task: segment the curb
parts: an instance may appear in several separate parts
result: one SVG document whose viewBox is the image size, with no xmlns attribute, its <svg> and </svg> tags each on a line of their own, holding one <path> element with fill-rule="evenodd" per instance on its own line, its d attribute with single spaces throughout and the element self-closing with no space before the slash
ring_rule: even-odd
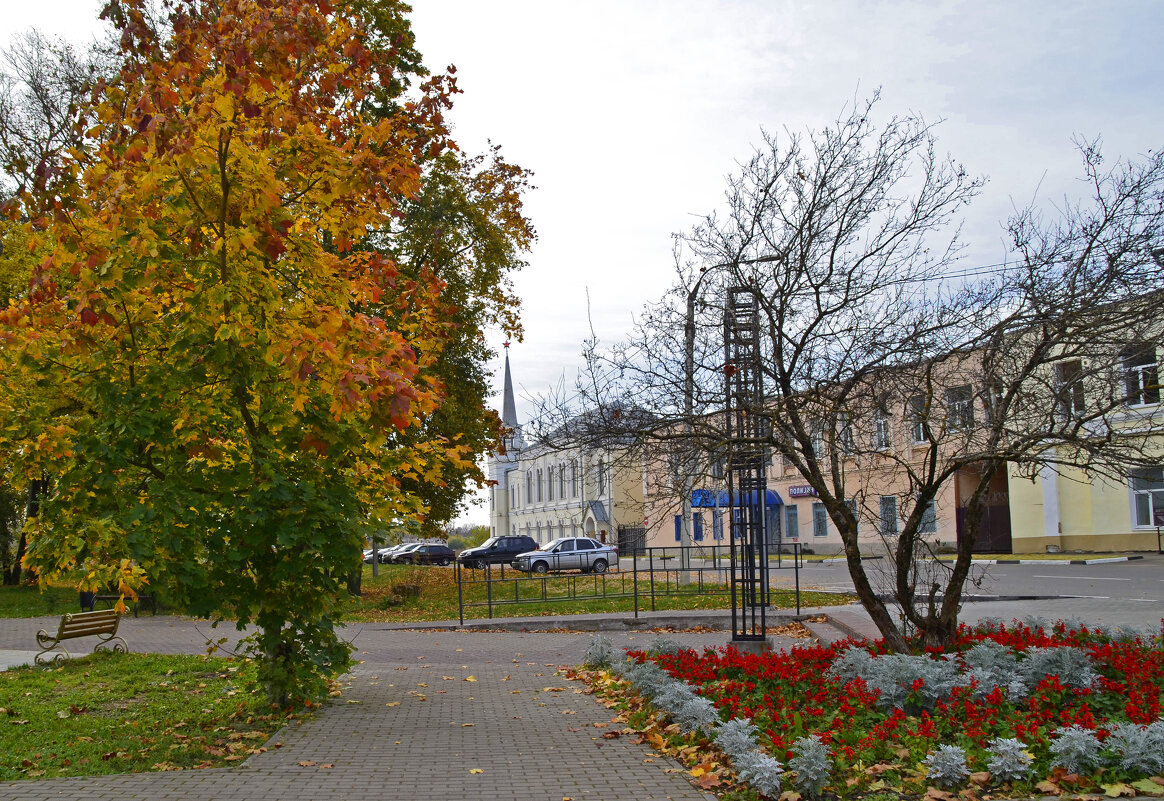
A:
<svg viewBox="0 0 1164 801">
<path fill-rule="evenodd" d="M 1090 559 L 976 559 L 972 560 L 972 564 L 991 565 L 1086 565 L 1143 560 L 1143 555 L 1131 555 L 1133 556 L 1109 557 L 1103 557 Z M 944 558 L 937 560 L 943 562 L 953 562 L 953 559 Z"/>
</svg>

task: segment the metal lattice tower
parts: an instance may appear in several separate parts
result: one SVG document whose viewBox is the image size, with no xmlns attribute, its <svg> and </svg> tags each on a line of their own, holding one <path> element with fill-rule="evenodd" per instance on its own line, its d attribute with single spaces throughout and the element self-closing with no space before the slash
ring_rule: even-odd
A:
<svg viewBox="0 0 1164 801">
<path fill-rule="evenodd" d="M 766 423 L 761 365 L 759 314 L 758 301 L 752 290 L 744 287 L 729 288 L 725 322 L 726 429 L 728 446 L 728 493 L 732 519 L 730 544 L 731 564 L 732 640 L 759 641 L 766 639 L 766 596 L 767 552 L 765 530 L 766 472 L 767 454 L 765 446 Z"/>
</svg>

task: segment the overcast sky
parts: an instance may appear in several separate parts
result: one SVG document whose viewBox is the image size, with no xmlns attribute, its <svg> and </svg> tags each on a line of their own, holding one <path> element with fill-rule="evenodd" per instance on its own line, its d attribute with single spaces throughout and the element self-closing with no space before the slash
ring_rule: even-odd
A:
<svg viewBox="0 0 1164 801">
<path fill-rule="evenodd" d="M 457 140 L 467 151 L 482 151 L 488 138 L 502 146 L 507 158 L 534 171 L 537 188 L 526 202 L 540 238 L 516 284 L 524 303 L 525 340 L 510 349 L 519 395 L 533 396 L 564 379 L 570 387 L 591 322 L 599 339 L 610 344 L 626 334 L 638 309 L 661 295 L 673 278 L 671 237 L 720 204 L 726 177 L 768 130 L 817 128 L 836 118 L 844 105 L 881 88 L 881 114 L 917 113 L 939 121 L 940 144 L 974 173 L 989 176 L 986 192 L 967 212 L 965 234 L 971 245 L 965 266 L 998 262 L 1004 253 L 1002 223 L 1014 206 L 1077 195 L 1081 163 L 1071 138 L 1103 136 L 1107 157 L 1133 157 L 1164 145 L 1164 2 L 878 2 L 675 0 L 570 3 L 541 0 L 416 0 L 412 17 L 419 49 L 434 72 L 455 64 L 461 94 L 452 115 Z M 82 42 L 94 28 L 100 0 L 5 1 L 0 39 L 31 25 Z M 519 397 L 518 416 L 525 420 L 532 408 Z M 484 523 L 485 511 L 467 515 Z"/>
</svg>

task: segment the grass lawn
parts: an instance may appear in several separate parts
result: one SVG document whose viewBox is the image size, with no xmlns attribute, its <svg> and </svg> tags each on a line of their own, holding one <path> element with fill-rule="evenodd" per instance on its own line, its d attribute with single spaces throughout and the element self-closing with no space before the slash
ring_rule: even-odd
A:
<svg viewBox="0 0 1164 801">
<path fill-rule="evenodd" d="M 42 592 L 36 585 L 0 586 L 0 618 L 19 618 L 58 615 L 67 612 L 80 611 L 78 590 L 72 588 L 54 587 L 47 588 Z"/>
<path fill-rule="evenodd" d="M 692 782 L 734 801 L 758 798 L 757 786 L 771 798 L 900 799 L 947 801 L 1068 795 L 1088 797 L 1164 796 L 1164 637 L 1148 632 L 1135 636 L 1036 621 L 1006 625 L 987 623 L 962 628 L 948 652 L 889 656 L 880 642 L 868 648 L 847 642 L 750 656 L 726 649 L 696 653 L 662 640 L 649 650 L 610 655 L 604 667 L 598 640 L 587 655 L 593 666 L 572 672 L 620 714 L 616 717 L 644 742 L 687 763 Z"/>
<path fill-rule="evenodd" d="M 255 670 L 249 661 L 199 656 L 98 653 L 46 668 L 21 668 L 0 672 L 0 781 L 43 777 L 76 776 L 230 766 L 265 748 L 268 738 L 288 721 L 284 715 L 269 713 L 263 693 L 250 689 Z"/>
<path fill-rule="evenodd" d="M 454 569 L 447 567 L 380 565 L 378 577 L 372 578 L 370 566 L 365 566 L 362 582 L 363 596 L 351 600 L 345 610 L 345 619 L 384 622 L 408 622 L 458 619 L 458 597 Z M 604 598 L 570 597 L 601 592 L 604 585 L 608 594 L 631 592 L 632 586 L 631 574 L 609 573 L 602 577 L 566 574 L 542 578 L 528 578 L 517 572 L 506 570 L 506 581 L 493 583 L 493 617 L 554 616 L 572 614 L 611 612 L 628 613 L 633 611 L 633 599 L 628 597 Z M 657 572 L 655 608 L 661 610 L 727 609 L 731 601 L 721 586 L 705 584 L 703 590 L 691 585 L 677 589 L 674 576 L 665 582 Z M 801 605 L 805 607 L 847 604 L 853 599 L 848 595 L 801 591 Z M 480 580 L 464 584 L 466 603 L 486 601 L 488 591 L 481 571 L 463 571 L 464 578 Z M 772 592 L 772 600 L 780 609 L 795 609 L 795 598 L 791 591 Z M 639 611 L 650 609 L 650 586 L 641 573 L 639 580 Z M 465 619 L 488 618 L 488 607 L 466 605 Z M 416 589 L 416 597 L 394 593 L 403 586 Z M 515 593 L 522 603 L 496 603 L 513 600 Z M 539 601 L 544 590 L 547 600 Z"/>
</svg>

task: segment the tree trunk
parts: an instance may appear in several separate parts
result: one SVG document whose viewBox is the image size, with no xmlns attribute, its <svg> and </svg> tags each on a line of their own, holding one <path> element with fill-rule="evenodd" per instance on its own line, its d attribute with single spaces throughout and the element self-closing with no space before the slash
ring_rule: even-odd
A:
<svg viewBox="0 0 1164 801">
<path fill-rule="evenodd" d="M 849 531 L 842 531 L 841 534 L 845 550 L 846 560 L 858 599 L 868 613 L 884 639 L 887 646 L 896 653 L 906 653 L 909 649 L 904 637 L 885 604 L 875 593 L 863 568 L 860 551 L 855 534 Z"/>
</svg>

